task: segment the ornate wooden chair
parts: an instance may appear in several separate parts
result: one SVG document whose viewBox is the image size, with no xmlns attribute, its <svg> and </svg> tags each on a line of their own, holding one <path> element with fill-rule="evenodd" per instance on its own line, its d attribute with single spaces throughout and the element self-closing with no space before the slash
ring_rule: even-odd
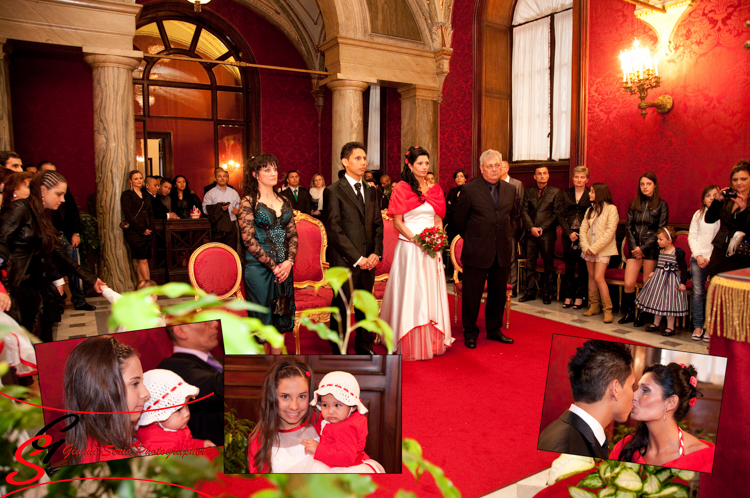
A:
<svg viewBox="0 0 750 498">
<path fill-rule="evenodd" d="M 387 210 L 383 210 L 382 215 L 384 227 L 383 244 L 383 254 L 382 259 L 376 267 L 375 282 L 373 294 L 379 305 L 379 310 L 382 306 L 382 302 L 389 275 L 393 261 L 395 250 L 399 234 L 393 223 L 393 218 L 387 215 Z"/>
<path fill-rule="evenodd" d="M 451 241 L 450 251 L 451 257 L 454 267 L 454 281 L 453 285 L 454 293 L 454 322 L 457 322 L 457 317 L 458 299 L 462 297 L 462 283 L 459 278 L 459 274 L 463 271 L 461 260 L 461 256 L 463 247 L 463 240 L 459 234 Z M 510 321 L 512 286 L 506 283 L 506 329 L 509 329 Z M 487 293 L 487 286 L 485 282 L 485 287 L 482 296 L 482 300 L 486 305 Z"/>
<path fill-rule="evenodd" d="M 630 255 L 630 250 L 627 242 L 627 238 L 624 238 L 621 244 L 621 252 L 620 250 L 621 260 L 619 266 L 616 268 L 608 268 L 605 272 L 605 280 L 607 284 L 619 286 L 619 302 L 622 303 L 624 284 L 625 267 L 627 259 Z M 643 287 L 643 272 L 638 273 L 635 288 L 636 297 L 642 287 Z M 636 314 L 639 312 L 636 306 Z"/>
<path fill-rule="evenodd" d="M 300 339 L 299 335 L 300 321 L 303 311 L 314 308 L 329 307 L 333 296 L 333 290 L 326 286 L 315 291 L 314 284 L 326 283 L 324 273 L 329 266 L 326 261 L 327 235 L 323 223 L 311 216 L 295 210 L 294 214 L 298 236 L 298 249 L 293 270 L 293 275 L 296 307 L 294 329 L 295 347 L 296 354 L 300 354 Z M 312 314 L 309 318 L 315 322 L 325 322 L 330 320 L 330 312 Z"/>
<path fill-rule="evenodd" d="M 215 294 L 223 301 L 234 297 L 244 301 L 242 265 L 238 254 L 230 247 L 222 243 L 213 242 L 202 245 L 192 253 L 188 266 L 188 271 L 191 285 L 208 293 Z M 247 312 L 242 310 L 227 310 L 239 316 L 247 317 Z"/>
</svg>

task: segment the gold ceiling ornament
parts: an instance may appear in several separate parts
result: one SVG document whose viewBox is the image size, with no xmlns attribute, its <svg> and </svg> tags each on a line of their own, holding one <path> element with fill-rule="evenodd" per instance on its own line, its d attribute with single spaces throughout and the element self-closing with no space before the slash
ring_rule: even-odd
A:
<svg viewBox="0 0 750 498">
<path fill-rule="evenodd" d="M 651 0 L 647 2 L 639 0 L 623 0 L 636 5 L 635 16 L 642 21 L 650 25 L 657 34 L 659 40 L 656 55 L 659 59 L 663 59 L 667 57 L 671 51 L 669 47 L 670 39 L 675 27 L 679 21 L 696 0 Z"/>
<path fill-rule="evenodd" d="M 646 114 L 646 108 L 655 107 L 660 114 L 668 113 L 673 107 L 673 99 L 668 95 L 662 95 L 654 102 L 647 102 L 646 100 L 649 90 L 660 86 L 661 79 L 658 73 L 658 57 L 652 57 L 648 48 L 641 46 L 637 39 L 635 39 L 631 50 L 620 51 L 620 57 L 623 74 L 623 89 L 632 95 L 638 94 L 640 99 L 638 106 L 645 120 Z"/>
<path fill-rule="evenodd" d="M 210 2 L 212 0 L 186 0 L 189 2 L 194 4 L 194 11 L 197 12 L 201 12 L 201 6 Z"/>
</svg>

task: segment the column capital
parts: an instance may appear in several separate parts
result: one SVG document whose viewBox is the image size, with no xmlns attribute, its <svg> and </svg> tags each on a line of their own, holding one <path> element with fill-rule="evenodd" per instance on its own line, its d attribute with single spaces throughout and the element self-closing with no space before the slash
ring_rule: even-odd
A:
<svg viewBox="0 0 750 498">
<path fill-rule="evenodd" d="M 428 100 L 439 101 L 440 99 L 441 93 L 439 89 L 417 85 L 407 85 L 398 88 L 398 91 L 401 95 L 401 100 L 414 98 Z"/>
<path fill-rule="evenodd" d="M 357 90 L 363 93 L 370 85 L 370 83 L 361 81 L 349 80 L 344 80 L 339 79 L 331 81 L 325 83 L 331 91 L 344 90 Z"/>
<path fill-rule="evenodd" d="M 92 68 L 101 67 L 118 67 L 132 72 L 139 66 L 142 58 L 142 52 L 136 51 L 127 51 L 129 54 L 119 53 L 92 53 L 84 50 L 84 59 Z M 125 51 L 115 51 L 118 52 L 127 52 Z"/>
</svg>

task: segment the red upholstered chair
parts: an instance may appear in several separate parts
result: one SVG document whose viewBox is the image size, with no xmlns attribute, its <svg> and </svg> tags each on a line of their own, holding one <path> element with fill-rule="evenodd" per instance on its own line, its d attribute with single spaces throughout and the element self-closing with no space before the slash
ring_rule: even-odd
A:
<svg viewBox="0 0 750 498">
<path fill-rule="evenodd" d="M 399 235 L 393 223 L 393 219 L 387 215 L 387 210 L 383 210 L 382 215 L 384 228 L 383 241 L 383 252 L 382 259 L 376 267 L 375 278 L 375 285 L 373 290 L 373 294 L 377 301 L 380 309 L 381 308 L 385 289 L 393 261 L 395 250 Z"/>
<path fill-rule="evenodd" d="M 461 256 L 463 247 L 463 240 L 460 235 L 457 235 L 450 244 L 450 253 L 454 268 L 454 281 L 453 285 L 454 293 L 454 322 L 457 322 L 457 316 L 458 300 L 462 295 L 462 283 L 459 278 L 459 274 L 463 271 L 461 260 Z M 506 283 L 506 329 L 509 329 L 510 321 L 512 286 Z M 486 303 L 487 293 L 487 286 L 485 281 L 485 288 L 481 299 Z"/>
<path fill-rule="evenodd" d="M 188 269 L 191 285 L 208 293 L 215 294 L 223 301 L 233 297 L 244 300 L 242 285 L 243 281 L 242 266 L 238 254 L 230 247 L 222 243 L 212 242 L 201 246 L 193 252 L 189 261 Z M 247 317 L 247 312 L 243 310 L 225 310 L 243 317 Z"/>
<path fill-rule="evenodd" d="M 627 242 L 627 238 L 624 238 L 621 245 L 621 262 L 617 268 L 608 268 L 605 272 L 605 280 L 607 284 L 615 285 L 619 287 L 619 302 L 622 303 L 623 291 L 625 283 L 624 280 L 626 260 L 630 255 L 630 251 Z M 643 276 L 642 272 L 638 274 L 635 287 L 636 295 L 643 286 Z"/>
<path fill-rule="evenodd" d="M 316 293 L 314 288 L 316 284 L 325 283 L 324 272 L 329 266 L 325 259 L 327 244 L 327 235 L 323 223 L 311 216 L 295 210 L 294 213 L 298 238 L 298 249 L 293 270 L 293 277 L 295 293 L 295 304 L 296 308 L 294 329 L 295 345 L 296 354 L 300 354 L 300 340 L 299 336 L 300 322 L 303 311 L 310 309 L 330 306 L 333 295 L 333 290 L 327 287 L 319 288 Z M 325 322 L 330 320 L 330 312 L 313 314 L 308 317 L 315 322 Z"/>
</svg>

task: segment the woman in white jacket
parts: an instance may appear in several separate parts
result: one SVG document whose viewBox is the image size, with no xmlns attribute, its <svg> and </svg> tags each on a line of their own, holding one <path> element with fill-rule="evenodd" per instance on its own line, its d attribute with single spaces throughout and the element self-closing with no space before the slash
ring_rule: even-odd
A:
<svg viewBox="0 0 750 498">
<path fill-rule="evenodd" d="M 691 252 L 691 272 L 693 288 L 692 293 L 692 318 L 694 329 L 692 339 L 708 341 L 708 337 L 704 335 L 703 324 L 704 326 L 706 290 L 705 285 L 709 272 L 709 264 L 713 247 L 712 242 L 720 228 L 721 222 L 705 223 L 705 213 L 719 192 L 719 187 L 715 185 L 709 185 L 703 190 L 702 199 L 702 207 L 693 215 L 689 230 L 688 242 Z"/>
<path fill-rule="evenodd" d="M 611 194 L 606 184 L 602 183 L 595 183 L 590 190 L 589 197 L 592 205 L 585 213 L 579 234 L 582 258 L 586 260 L 588 275 L 589 309 L 584 315 L 591 316 L 604 312 L 604 324 L 613 322 L 612 303 L 605 277 L 605 273 L 610 257 L 619 254 L 616 245 L 615 236 L 619 220 L 618 210 L 613 203 Z"/>
</svg>

